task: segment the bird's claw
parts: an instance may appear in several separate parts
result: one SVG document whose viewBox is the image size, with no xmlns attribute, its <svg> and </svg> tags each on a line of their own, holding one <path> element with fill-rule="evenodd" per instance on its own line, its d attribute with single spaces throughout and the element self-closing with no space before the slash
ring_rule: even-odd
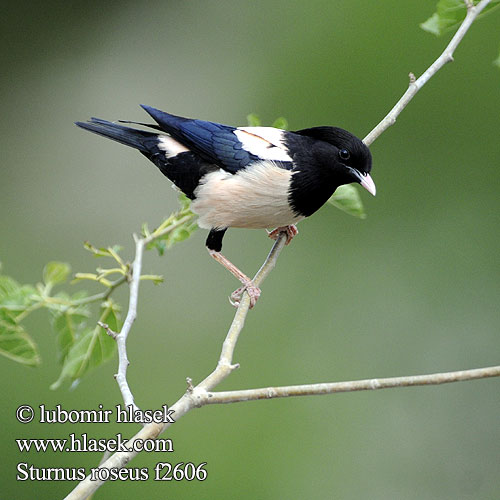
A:
<svg viewBox="0 0 500 500">
<path fill-rule="evenodd" d="M 252 309 L 255 305 L 262 291 L 250 281 L 249 282 L 240 287 L 232 293 L 229 299 L 230 303 L 235 307 L 239 306 L 244 291 L 248 291 L 247 292 L 250 298 L 250 304 L 249 308 Z"/>
<path fill-rule="evenodd" d="M 285 232 L 286 234 L 287 239 L 285 243 L 287 245 L 289 244 L 294 237 L 298 234 L 298 230 L 296 226 L 293 224 L 291 225 L 279 227 L 275 229 L 272 231 L 268 232 L 268 236 L 275 241 L 278 237 L 280 233 Z"/>
</svg>

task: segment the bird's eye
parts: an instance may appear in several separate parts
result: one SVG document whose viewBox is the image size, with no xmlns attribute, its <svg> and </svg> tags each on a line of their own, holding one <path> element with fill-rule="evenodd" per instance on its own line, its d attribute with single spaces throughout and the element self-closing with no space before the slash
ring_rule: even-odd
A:
<svg viewBox="0 0 500 500">
<path fill-rule="evenodd" d="M 340 159 L 344 160 L 348 160 L 350 157 L 350 152 L 346 149 L 341 149 L 338 154 L 339 154 Z"/>
</svg>

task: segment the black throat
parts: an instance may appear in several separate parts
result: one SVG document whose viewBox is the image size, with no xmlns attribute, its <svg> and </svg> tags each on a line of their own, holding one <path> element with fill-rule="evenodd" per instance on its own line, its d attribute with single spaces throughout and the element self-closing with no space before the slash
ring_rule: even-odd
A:
<svg viewBox="0 0 500 500">
<path fill-rule="evenodd" d="M 324 205 L 340 184 L 336 182 L 332 175 L 328 175 L 328 173 L 317 168 L 312 168 L 308 166 L 300 170 L 296 171 L 292 177 L 289 196 L 289 202 L 293 210 L 298 214 L 307 217 L 311 215 Z"/>
</svg>

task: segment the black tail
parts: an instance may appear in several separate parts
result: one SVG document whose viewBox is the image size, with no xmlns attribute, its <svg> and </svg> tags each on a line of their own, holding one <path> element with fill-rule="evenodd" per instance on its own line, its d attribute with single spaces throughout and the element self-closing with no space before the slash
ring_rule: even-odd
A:
<svg viewBox="0 0 500 500">
<path fill-rule="evenodd" d="M 165 150 L 159 148 L 160 141 L 159 137 L 166 135 L 135 129 L 97 118 L 92 118 L 87 122 L 75 122 L 76 125 L 84 129 L 134 148 L 138 150 L 158 167 L 162 173 L 190 198 L 194 199 L 194 192 L 203 176 L 210 171 L 219 168 L 214 165 L 205 161 L 201 157 L 190 151 L 182 152 L 178 154 L 168 155 Z M 145 125 L 154 128 L 160 128 L 155 125 Z"/>
<path fill-rule="evenodd" d="M 135 129 L 97 118 L 92 118 L 87 122 L 75 122 L 76 125 L 84 129 L 116 141 L 120 143 L 137 149 L 148 156 L 157 152 L 158 134 L 150 132 Z"/>
</svg>

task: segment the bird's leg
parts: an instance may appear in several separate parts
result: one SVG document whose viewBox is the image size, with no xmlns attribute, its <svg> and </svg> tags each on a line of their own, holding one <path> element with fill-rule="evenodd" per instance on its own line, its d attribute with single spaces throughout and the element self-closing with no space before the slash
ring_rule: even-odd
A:
<svg viewBox="0 0 500 500">
<path fill-rule="evenodd" d="M 298 233 L 298 229 L 297 229 L 296 225 L 292 224 L 292 225 L 278 227 L 272 231 L 268 232 L 268 235 L 271 239 L 276 240 L 281 232 L 285 232 L 287 236 L 286 244 L 287 246 Z"/>
<path fill-rule="evenodd" d="M 219 252 L 214 250 L 208 249 L 210 255 L 232 273 L 244 285 L 232 293 L 230 298 L 231 304 L 237 307 L 240 301 L 242 294 L 246 290 L 250 298 L 250 308 L 254 307 L 256 302 L 259 297 L 261 292 L 260 288 L 256 287 L 251 279 L 247 276 L 223 255 Z"/>
</svg>

